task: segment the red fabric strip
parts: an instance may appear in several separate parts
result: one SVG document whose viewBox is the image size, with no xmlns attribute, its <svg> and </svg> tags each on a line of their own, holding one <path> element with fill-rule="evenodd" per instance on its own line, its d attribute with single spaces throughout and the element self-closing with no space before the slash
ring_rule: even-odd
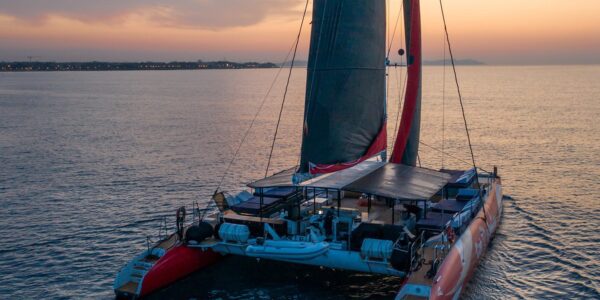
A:
<svg viewBox="0 0 600 300">
<path fill-rule="evenodd" d="M 413 57 L 413 63 L 408 65 L 408 72 L 407 86 L 401 121 L 390 160 L 393 163 L 401 163 L 402 158 L 409 137 L 410 131 L 413 121 L 420 85 L 421 59 L 421 37 L 419 0 L 412 0 L 411 9 L 411 27 L 410 36 L 411 40 L 409 57 Z"/>
<path fill-rule="evenodd" d="M 342 170 L 353 166 L 385 150 L 387 146 L 387 124 L 385 121 L 382 128 L 373 142 L 369 147 L 367 151 L 363 156 L 356 160 L 349 162 L 333 164 L 310 164 L 309 172 L 312 174 L 321 174 L 334 172 Z"/>
</svg>

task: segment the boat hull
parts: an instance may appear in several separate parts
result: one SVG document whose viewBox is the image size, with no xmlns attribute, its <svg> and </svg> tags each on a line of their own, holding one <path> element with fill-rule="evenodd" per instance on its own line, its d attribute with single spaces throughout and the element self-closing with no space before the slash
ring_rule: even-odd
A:
<svg viewBox="0 0 600 300">
<path fill-rule="evenodd" d="M 223 256 L 211 250 L 201 250 L 188 247 L 184 245 L 179 245 L 167 252 L 148 273 L 144 278 L 140 295 L 143 296 L 166 286 L 188 275 L 193 272 L 206 267 L 219 261 Z"/>
<path fill-rule="evenodd" d="M 174 282 L 196 271 L 207 267 L 217 262 L 224 256 L 209 249 L 204 250 L 196 248 L 190 248 L 183 244 L 178 244 L 169 250 L 151 267 L 138 284 L 139 285 L 134 293 L 125 293 L 120 289 L 115 289 L 116 296 L 120 298 L 140 298 L 169 285 Z"/>
<path fill-rule="evenodd" d="M 455 243 L 442 263 L 433 281 L 430 292 L 429 299 L 441 300 L 444 299 L 457 299 L 462 292 L 466 284 L 472 276 L 478 264 L 485 253 L 489 243 L 495 232 L 498 227 L 502 214 L 502 195 L 500 178 L 496 178 L 489 193 L 483 209 L 480 210 L 475 218 L 456 243 Z"/>
</svg>

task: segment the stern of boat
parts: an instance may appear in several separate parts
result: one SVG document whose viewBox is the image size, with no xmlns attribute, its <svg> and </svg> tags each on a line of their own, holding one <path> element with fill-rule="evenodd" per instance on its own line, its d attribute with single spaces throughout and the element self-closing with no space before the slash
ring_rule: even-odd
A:
<svg viewBox="0 0 600 300">
<path fill-rule="evenodd" d="M 441 232 L 439 240 L 447 242 L 445 247 L 442 243 L 435 242 L 433 237 L 423 244 L 421 251 L 416 252 L 423 256 L 418 258 L 424 264 L 413 269 L 397 294 L 396 299 L 458 299 L 486 251 L 488 246 L 498 227 L 502 217 L 503 199 L 501 180 L 495 167 L 494 172 L 480 175 L 481 188 L 485 201 L 478 210 L 476 216 L 469 221 L 468 226 L 452 244 L 446 241 L 454 240 L 447 235 L 453 230 Z M 454 221 L 450 220 L 449 227 Z M 457 214 L 453 219 L 461 215 Z"/>
<path fill-rule="evenodd" d="M 158 260 L 165 255 L 166 251 L 161 248 L 153 248 L 144 251 L 135 257 L 124 266 L 118 273 L 114 281 L 113 286 L 114 291 L 117 298 L 135 299 L 141 295 L 142 283 L 146 275 Z"/>
</svg>

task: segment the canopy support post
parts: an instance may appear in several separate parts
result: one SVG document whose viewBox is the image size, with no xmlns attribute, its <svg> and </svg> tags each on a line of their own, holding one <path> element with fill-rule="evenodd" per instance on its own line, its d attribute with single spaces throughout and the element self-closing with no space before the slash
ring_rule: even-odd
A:
<svg viewBox="0 0 600 300">
<path fill-rule="evenodd" d="M 338 190 L 337 195 L 337 215 L 339 218 L 340 214 L 341 200 L 341 192 L 342 191 Z"/>
<path fill-rule="evenodd" d="M 392 225 L 395 225 L 395 211 L 396 199 L 394 199 L 392 205 Z"/>
<path fill-rule="evenodd" d="M 316 213 L 316 188 L 313 188 L 313 213 L 317 214 Z"/>
<path fill-rule="evenodd" d="M 260 219 L 260 220 L 262 224 L 263 214 L 263 202 L 264 204 L 263 188 L 259 188 L 259 195 L 260 209 L 259 207 Z"/>
</svg>

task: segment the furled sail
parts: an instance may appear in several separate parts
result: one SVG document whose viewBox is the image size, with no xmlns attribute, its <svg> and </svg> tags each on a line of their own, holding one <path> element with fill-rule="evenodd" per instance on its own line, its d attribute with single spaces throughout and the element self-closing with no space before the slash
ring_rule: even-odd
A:
<svg viewBox="0 0 600 300">
<path fill-rule="evenodd" d="M 385 150 L 386 146 L 385 85 L 385 0 L 314 0 L 311 37 L 308 64 L 301 159 L 299 173 L 327 173 L 350 167 Z"/>
<path fill-rule="evenodd" d="M 401 120 L 390 161 L 394 163 L 401 163 L 406 165 L 415 166 L 417 158 L 418 152 L 420 128 L 421 102 L 422 63 L 421 52 L 421 33 L 420 10 L 419 0 L 404 0 L 404 13 L 405 19 L 407 64 L 408 72 L 407 84 L 404 103 Z"/>
</svg>

